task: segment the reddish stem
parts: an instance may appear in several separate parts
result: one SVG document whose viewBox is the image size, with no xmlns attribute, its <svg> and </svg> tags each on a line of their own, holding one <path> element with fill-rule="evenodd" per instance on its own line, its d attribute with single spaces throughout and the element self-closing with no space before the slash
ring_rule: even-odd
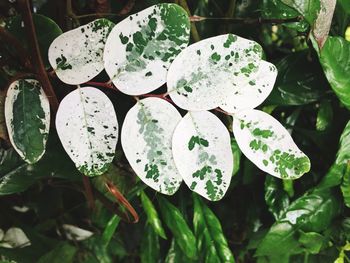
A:
<svg viewBox="0 0 350 263">
<path fill-rule="evenodd" d="M 163 99 L 170 103 L 174 104 L 174 102 L 170 99 L 165 96 L 167 96 L 166 92 L 165 94 L 144 94 L 139 96 L 144 97 L 153 97 Z"/>
<path fill-rule="evenodd" d="M 99 82 L 89 81 L 83 84 L 86 85 L 91 85 L 101 87 L 108 88 L 113 90 L 117 90 L 117 88 L 110 82 Z"/>
</svg>

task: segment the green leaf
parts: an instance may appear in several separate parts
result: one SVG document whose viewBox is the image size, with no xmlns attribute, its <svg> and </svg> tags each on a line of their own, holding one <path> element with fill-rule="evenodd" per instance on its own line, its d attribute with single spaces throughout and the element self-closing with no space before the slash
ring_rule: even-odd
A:
<svg viewBox="0 0 350 263">
<path fill-rule="evenodd" d="M 77 251 L 77 247 L 73 246 L 66 242 L 60 242 L 55 248 L 44 255 L 38 260 L 38 263 L 48 263 L 46 262 L 55 263 L 63 263 L 61 262 L 69 263 L 73 263 L 74 257 Z"/>
<path fill-rule="evenodd" d="M 154 230 L 158 235 L 164 239 L 167 239 L 162 224 L 160 220 L 157 212 L 154 206 L 151 201 L 145 193 L 143 190 L 141 193 L 141 198 L 142 206 L 147 216 L 148 221 L 151 226 L 152 226 Z"/>
<path fill-rule="evenodd" d="M 231 147 L 233 155 L 233 170 L 232 174 L 233 176 L 236 175 L 240 168 L 240 164 L 242 153 L 235 139 L 233 138 L 231 138 Z"/>
<path fill-rule="evenodd" d="M 183 262 L 190 263 L 194 263 L 197 262 L 187 257 L 182 251 L 179 246 L 175 241 L 175 239 L 172 239 L 171 245 L 167 253 L 164 263 L 185 263 Z"/>
<path fill-rule="evenodd" d="M 333 111 L 332 106 L 330 101 L 326 100 L 325 100 L 321 102 L 320 107 L 317 114 L 316 127 L 317 130 L 319 131 L 323 131 L 330 127 L 332 123 L 333 119 Z"/>
<path fill-rule="evenodd" d="M 156 89 L 163 85 L 166 81 L 167 71 L 171 63 L 178 54 L 188 45 L 190 32 L 190 25 L 189 18 L 185 10 L 175 4 L 162 3 L 152 6 L 126 18 L 115 26 L 111 32 L 107 40 L 103 58 L 106 71 L 117 88 L 122 92 L 129 95 L 139 95 L 147 93 Z"/>
<path fill-rule="evenodd" d="M 333 164 L 329 170 L 323 178 L 317 187 L 321 189 L 324 188 L 328 188 L 336 186 L 340 184 L 341 184 L 343 176 L 345 172 L 346 165 L 344 164 Z"/>
<path fill-rule="evenodd" d="M 297 232 L 300 230 L 306 232 L 320 232 L 327 229 L 334 218 L 339 215 L 341 209 L 338 195 L 334 192 L 328 189 L 319 189 L 315 188 L 312 192 L 308 193 L 297 199 L 291 204 L 279 220 L 273 224 L 269 231 L 259 245 L 256 254 L 257 256 L 270 255 L 290 255 L 300 253 L 302 249 L 298 240 Z"/>
<path fill-rule="evenodd" d="M 38 161 L 44 155 L 49 131 L 50 121 L 50 107 L 49 102 L 39 82 L 33 79 L 21 79 L 14 82 L 9 86 L 5 103 L 5 118 L 9 136 L 12 144 L 18 153 L 27 163 L 32 164 Z"/>
<path fill-rule="evenodd" d="M 337 154 L 336 160 L 336 164 L 347 164 L 350 159 L 350 121 L 349 121 L 343 131 L 340 138 L 339 147 Z"/>
<path fill-rule="evenodd" d="M 194 213 L 193 222 L 195 235 L 197 239 L 197 243 L 199 252 L 202 257 L 202 261 L 207 263 L 222 262 L 235 262 L 232 252 L 231 252 L 226 239 L 223 232 L 220 222 L 216 216 L 206 205 L 199 197 L 193 194 L 194 204 Z"/>
<path fill-rule="evenodd" d="M 300 14 L 304 16 L 307 21 L 310 25 L 313 25 L 317 17 L 320 10 L 320 0 L 282 0 L 280 1 L 293 8 L 299 12 Z"/>
<path fill-rule="evenodd" d="M 298 240 L 300 244 L 304 247 L 306 251 L 312 254 L 316 254 L 319 253 L 322 247 L 325 240 L 325 237 L 322 235 L 318 233 L 314 232 L 307 232 L 299 231 L 300 235 L 299 239 Z"/>
<path fill-rule="evenodd" d="M 345 205 L 350 208 L 350 161 L 348 161 L 345 172 L 343 176 L 343 178 L 340 186 L 343 196 Z"/>
<path fill-rule="evenodd" d="M 140 253 L 141 261 L 143 263 L 151 263 L 158 262 L 159 260 L 160 255 L 160 250 L 159 239 L 157 234 L 152 226 L 148 224 L 146 224 L 145 229 L 141 243 L 141 249 Z"/>
<path fill-rule="evenodd" d="M 49 68 L 50 66 L 48 59 L 48 50 L 51 43 L 55 38 L 62 34 L 62 30 L 60 28 L 53 20 L 48 17 L 38 14 L 32 14 L 37 38 L 41 55 L 43 59 L 46 68 Z M 26 29 L 23 25 L 23 21 L 21 16 L 12 16 L 5 21 L 5 28 L 15 37 L 19 40 L 22 45 L 29 50 L 29 43 L 26 37 Z"/>
<path fill-rule="evenodd" d="M 174 237 L 177 244 L 185 254 L 188 257 L 195 260 L 198 256 L 196 244 L 196 239 L 193 233 L 190 229 L 184 218 L 178 209 L 168 201 L 165 198 L 159 197 L 158 198 L 161 213 L 165 223 L 172 232 Z"/>
<path fill-rule="evenodd" d="M 350 110 L 350 100 L 348 95 L 350 92 L 350 78 L 348 77 L 350 74 L 350 43 L 341 37 L 328 37 L 327 41 L 326 41 L 320 54 L 320 61 L 323 68 L 326 76 L 332 88 L 338 97 L 341 102 Z"/>
<path fill-rule="evenodd" d="M 104 230 L 102 234 L 101 241 L 103 247 L 107 248 L 118 226 L 121 219 L 118 216 L 114 215 L 110 218 L 110 219 L 106 225 Z"/>
<path fill-rule="evenodd" d="M 269 210 L 273 215 L 276 220 L 278 220 L 284 212 L 289 205 L 289 197 L 286 191 L 284 191 L 283 186 L 281 181 L 276 178 L 269 176 L 267 176 L 265 180 L 265 200 Z"/>
<path fill-rule="evenodd" d="M 118 138 L 118 124 L 113 104 L 103 92 L 95 88 L 89 87 L 85 87 L 76 89 L 70 93 L 61 101 L 56 117 L 56 129 L 62 144 L 70 158 L 73 160 L 78 170 L 83 174 L 87 176 L 95 176 L 100 175 L 106 172 L 115 155 L 115 149 Z"/>
<path fill-rule="evenodd" d="M 299 51 L 284 57 L 277 62 L 276 66 L 279 73 L 277 77 L 275 86 L 267 100 L 270 104 L 277 105 L 302 105 L 311 103 L 319 100 L 326 93 L 328 84 L 321 67 L 317 61 L 317 59 L 309 60 L 307 51 Z"/>
</svg>

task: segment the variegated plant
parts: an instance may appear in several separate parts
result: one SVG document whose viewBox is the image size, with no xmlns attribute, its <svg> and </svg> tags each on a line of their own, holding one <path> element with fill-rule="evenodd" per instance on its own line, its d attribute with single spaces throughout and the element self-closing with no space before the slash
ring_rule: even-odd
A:
<svg viewBox="0 0 350 263">
<path fill-rule="evenodd" d="M 296 179 L 310 170 L 310 160 L 296 145 L 287 130 L 273 117 L 255 108 L 265 100 L 272 90 L 277 74 L 276 66 L 262 59 L 263 51 L 258 43 L 230 34 L 209 38 L 188 46 L 190 34 L 190 22 L 187 13 L 177 4 L 158 4 L 126 18 L 116 25 L 105 19 L 99 19 L 61 35 L 54 40 L 49 49 L 49 60 L 58 77 L 64 82 L 72 85 L 83 84 L 97 76 L 104 68 L 118 90 L 129 95 L 140 96 L 167 84 L 167 92 L 164 96 L 148 95 L 152 98 L 139 99 L 126 115 L 121 131 L 121 142 L 125 155 L 134 171 L 144 183 L 163 194 L 172 195 L 177 191 L 183 180 L 191 190 L 212 201 L 221 200 L 229 187 L 234 167 L 234 163 L 228 130 L 218 117 L 209 111 L 215 109 L 233 117 L 232 128 L 234 136 L 244 155 L 263 171 L 277 177 L 285 179 Z M 118 124 L 113 104 L 103 92 L 93 87 L 79 87 L 62 100 L 56 118 L 56 128 L 63 146 L 82 174 L 89 176 L 96 176 L 105 173 L 113 159 L 118 137 Z M 26 161 L 31 163 L 37 161 L 44 153 L 49 121 L 48 102 L 36 80 L 20 80 L 10 86 L 6 100 L 7 122 L 11 140 L 15 148 Z M 30 117 L 36 119 L 36 125 L 32 133 L 38 143 L 38 147 L 19 135 L 27 129 L 25 120 Z M 30 100 L 37 100 L 41 108 L 28 114 L 24 108 Z M 188 112 L 183 118 L 171 102 Z"/>
</svg>

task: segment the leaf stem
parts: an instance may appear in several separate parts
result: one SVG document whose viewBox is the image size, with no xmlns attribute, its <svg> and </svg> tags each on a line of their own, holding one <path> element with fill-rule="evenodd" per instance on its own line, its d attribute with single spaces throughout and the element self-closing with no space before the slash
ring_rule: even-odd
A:
<svg viewBox="0 0 350 263">
<path fill-rule="evenodd" d="M 89 81 L 83 84 L 86 85 L 91 85 L 95 86 L 102 87 L 110 89 L 117 91 L 118 89 L 112 84 L 113 83 L 109 81 L 105 82 L 99 82 Z"/>
<path fill-rule="evenodd" d="M 83 177 L 84 192 L 86 196 L 89 206 L 90 209 L 93 210 L 95 209 L 95 203 L 93 194 L 92 189 L 89 178 L 87 176 L 83 175 L 82 177 Z"/>
<path fill-rule="evenodd" d="M 228 23 L 241 24 L 279 24 L 295 22 L 300 22 L 303 18 L 302 16 L 292 17 L 294 18 L 281 19 L 277 19 L 271 18 L 273 19 L 253 18 L 241 18 L 221 17 L 209 17 L 195 16 L 191 16 L 190 19 L 191 22 L 200 22 L 208 20 L 211 21 L 223 21 Z"/>
<path fill-rule="evenodd" d="M 54 113 L 56 113 L 59 105 L 56 95 L 46 72 L 40 52 L 37 38 L 29 3 L 28 0 L 18 0 L 19 7 L 21 11 L 22 17 L 24 22 L 24 26 L 28 29 L 26 31 L 29 43 L 30 48 L 33 55 L 33 65 L 37 66 L 33 68 L 36 72 L 38 79 L 42 86 L 49 100 L 52 109 Z"/>
</svg>

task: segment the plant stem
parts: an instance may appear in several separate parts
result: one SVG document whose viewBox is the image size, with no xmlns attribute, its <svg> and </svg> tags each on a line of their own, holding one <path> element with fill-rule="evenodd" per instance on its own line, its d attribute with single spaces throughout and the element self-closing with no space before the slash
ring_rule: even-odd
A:
<svg viewBox="0 0 350 263">
<path fill-rule="evenodd" d="M 95 209 L 95 203 L 94 198 L 90 181 L 88 177 L 84 175 L 82 176 L 83 178 L 84 190 L 85 190 L 84 192 L 86 196 L 88 203 L 90 209 L 93 210 Z"/>
<path fill-rule="evenodd" d="M 42 86 L 49 100 L 52 109 L 54 113 L 56 113 L 59 105 L 56 95 L 52 86 L 49 79 L 44 66 L 39 47 L 31 12 L 28 0 L 18 0 L 18 2 L 21 12 L 24 23 L 24 25 L 27 29 L 26 31 L 32 55 L 33 61 L 33 65 L 37 66 L 33 68 L 36 72 L 38 79 Z"/>
<path fill-rule="evenodd" d="M 191 31 L 192 37 L 194 42 L 197 42 L 201 40 L 198 32 L 196 27 L 194 23 L 191 23 Z M 192 17 L 191 16 L 191 13 L 186 0 L 179 0 L 180 7 L 181 6 L 182 6 L 188 14 L 188 16 Z"/>
<path fill-rule="evenodd" d="M 101 87 L 108 88 L 114 90 L 118 90 L 110 81 L 106 82 L 99 82 L 89 81 L 83 84 L 86 85 L 91 85 Z"/>
<path fill-rule="evenodd" d="M 195 16 L 191 16 L 190 19 L 191 22 L 200 22 L 208 20 L 213 21 L 223 21 L 228 23 L 241 24 L 279 24 L 295 22 L 299 22 L 302 20 L 302 16 L 295 17 L 286 19 L 273 19 L 253 18 L 240 18 L 220 17 L 207 17 Z"/>
</svg>

